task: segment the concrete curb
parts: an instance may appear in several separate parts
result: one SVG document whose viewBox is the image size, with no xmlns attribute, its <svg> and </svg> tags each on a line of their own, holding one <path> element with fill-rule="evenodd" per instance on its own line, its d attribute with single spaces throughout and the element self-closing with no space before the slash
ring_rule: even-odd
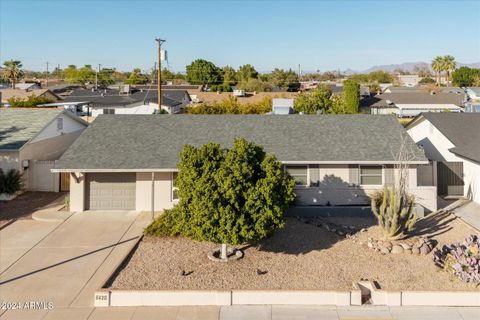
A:
<svg viewBox="0 0 480 320">
<path fill-rule="evenodd" d="M 369 295 L 373 306 L 399 307 L 404 306 L 433 306 L 480 307 L 480 292 L 471 291 L 388 291 L 379 289 L 374 283 L 367 281 L 362 281 L 354 285 L 354 289 L 350 291 L 295 290 L 233 290 L 229 291 L 213 290 L 115 290 L 101 289 L 95 293 L 95 307 L 122 306 L 197 306 L 214 305 L 218 306 L 237 305 L 304 305 L 327 306 L 362 306 L 362 295 Z"/>
</svg>

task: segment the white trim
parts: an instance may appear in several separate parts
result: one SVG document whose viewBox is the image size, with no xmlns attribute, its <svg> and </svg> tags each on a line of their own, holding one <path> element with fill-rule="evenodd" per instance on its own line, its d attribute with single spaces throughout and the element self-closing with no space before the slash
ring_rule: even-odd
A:
<svg viewBox="0 0 480 320">
<path fill-rule="evenodd" d="M 278 160 L 283 164 L 305 164 L 303 165 L 312 164 L 358 164 L 375 165 L 396 164 L 400 164 L 400 162 L 398 161 L 307 161 L 309 160 L 303 161 L 284 161 Z M 405 163 L 409 164 L 428 164 L 429 162 L 428 160 L 422 161 L 418 160 L 420 161 L 409 161 Z"/>
<path fill-rule="evenodd" d="M 57 173 L 68 172 L 92 173 L 99 173 L 118 172 L 177 172 L 178 170 L 177 168 L 167 169 L 57 169 L 53 168 L 55 169 L 51 169 L 51 172 Z"/>
</svg>

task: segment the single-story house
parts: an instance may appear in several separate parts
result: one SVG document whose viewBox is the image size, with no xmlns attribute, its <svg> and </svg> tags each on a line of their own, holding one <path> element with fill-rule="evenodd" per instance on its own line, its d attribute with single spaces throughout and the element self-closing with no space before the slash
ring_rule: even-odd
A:
<svg viewBox="0 0 480 320">
<path fill-rule="evenodd" d="M 41 89 L 41 86 L 37 83 L 16 83 L 15 85 L 15 89 L 18 89 L 28 91 L 36 90 Z"/>
<path fill-rule="evenodd" d="M 440 196 L 462 196 L 480 203 L 480 113 L 425 113 L 418 116 L 409 123 L 406 128 L 408 133 L 416 143 L 424 149 L 426 157 L 434 163 L 434 179 Z"/>
<path fill-rule="evenodd" d="M 468 87 L 464 89 L 468 100 L 479 101 L 480 101 L 480 87 Z"/>
<path fill-rule="evenodd" d="M 87 123 L 71 113 L 64 110 L 47 110 L 31 108 L 7 108 L 0 110 L 0 168 L 5 172 L 11 169 L 16 169 L 23 173 L 26 189 L 33 191 L 65 191 L 69 189 L 68 175 L 62 175 L 63 187 L 59 175 L 51 172 L 55 162 L 75 140 L 87 126 Z"/>
<path fill-rule="evenodd" d="M 157 97 L 157 91 L 152 89 L 149 90 L 139 89 L 128 90 L 127 94 L 115 89 L 103 89 L 99 90 L 91 89 L 76 89 L 61 102 L 57 103 L 55 106 L 62 106 L 69 110 L 73 111 L 78 115 L 89 115 L 95 117 L 102 114 L 152 114 L 159 111 Z M 187 90 L 163 90 L 162 95 L 161 108 L 171 114 L 181 113 L 191 101 L 190 97 Z M 51 107 L 55 105 L 44 105 L 44 106 Z"/>
<path fill-rule="evenodd" d="M 432 90 L 437 93 L 451 93 L 464 94 L 464 90 L 462 88 L 458 87 L 436 87 L 432 89 L 432 88 L 424 86 L 409 87 L 405 86 L 388 86 L 388 87 L 384 89 L 383 93 L 425 93 L 430 92 L 427 90 Z"/>
<path fill-rule="evenodd" d="M 34 95 L 37 97 L 44 97 L 49 99 L 53 102 L 60 100 L 61 98 L 57 95 L 48 89 L 36 89 L 27 91 L 20 89 L 13 89 L 0 89 L 0 98 L 2 106 L 9 106 L 9 100 L 13 98 L 18 99 L 25 100 L 29 98 L 30 96 Z"/>
<path fill-rule="evenodd" d="M 98 210 L 131 210 L 144 211 L 170 209 L 178 200 L 175 183 L 180 152 L 186 144 L 197 146 L 214 141 L 228 148 L 236 137 L 242 137 L 263 146 L 266 152 L 276 155 L 296 181 L 297 205 L 368 205 L 370 201 L 368 195 L 386 185 L 394 184 L 399 171 L 395 167 L 399 162 L 397 155 L 403 141 L 412 152 L 407 162 L 409 191 L 416 195 L 417 202 L 431 212 L 436 210 L 436 188 L 432 186 L 418 186 L 417 181 L 417 167 L 429 163 L 422 150 L 414 143 L 394 116 L 352 115 L 185 115 L 174 117 L 164 117 L 115 115 L 111 116 L 99 116 L 64 154 L 56 165 L 54 172 L 71 174 L 70 207 L 71 211 Z"/>
<path fill-rule="evenodd" d="M 424 112 L 462 112 L 463 108 L 464 94 L 458 93 L 438 93 L 418 92 L 412 93 L 385 93 L 361 100 L 361 108 L 366 111 L 370 111 L 371 114 L 394 114 L 400 117 L 414 117 Z"/>
<path fill-rule="evenodd" d="M 401 85 L 407 87 L 413 87 L 417 86 L 422 79 L 423 78 L 418 75 L 415 74 L 411 75 L 397 75 L 397 78 Z"/>
<path fill-rule="evenodd" d="M 466 88 L 465 89 L 465 101 L 466 99 L 465 106 L 465 112 L 473 112 L 480 113 L 480 87 L 468 87 Z"/>
</svg>

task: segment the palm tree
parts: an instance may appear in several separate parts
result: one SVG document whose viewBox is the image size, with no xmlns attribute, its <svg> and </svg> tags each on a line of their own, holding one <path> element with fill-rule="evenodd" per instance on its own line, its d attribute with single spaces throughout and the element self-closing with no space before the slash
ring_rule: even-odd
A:
<svg viewBox="0 0 480 320">
<path fill-rule="evenodd" d="M 450 55 L 447 55 L 443 57 L 443 68 L 445 72 L 446 70 L 446 77 L 447 87 L 449 84 L 449 80 L 451 71 L 455 70 L 456 66 L 456 62 L 454 57 Z"/>
<path fill-rule="evenodd" d="M 437 56 L 433 61 L 432 59 L 431 67 L 432 65 L 432 70 L 435 71 L 436 79 L 437 81 L 437 85 L 440 85 L 440 81 L 441 73 L 443 70 L 443 57 L 439 56 Z"/>
<path fill-rule="evenodd" d="M 23 75 L 23 71 L 21 69 L 22 65 L 21 61 L 11 60 L 9 61 L 5 61 L 4 64 L 5 67 L 2 72 L 4 78 L 10 80 L 12 84 L 12 88 L 15 88 L 15 86 L 17 79 L 21 77 Z"/>
</svg>

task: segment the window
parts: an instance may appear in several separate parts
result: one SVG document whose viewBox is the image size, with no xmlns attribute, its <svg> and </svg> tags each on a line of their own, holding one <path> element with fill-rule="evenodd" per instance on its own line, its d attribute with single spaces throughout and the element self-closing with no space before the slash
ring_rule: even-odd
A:
<svg viewBox="0 0 480 320">
<path fill-rule="evenodd" d="M 59 117 L 58 119 L 57 117 L 57 129 L 58 131 L 63 130 L 63 118 Z"/>
<path fill-rule="evenodd" d="M 360 174 L 360 184 L 363 185 L 382 185 L 383 183 L 383 173 L 382 166 L 360 166 L 359 172 Z"/>
<path fill-rule="evenodd" d="M 115 114 L 115 109 L 103 109 L 103 114 Z"/>
<path fill-rule="evenodd" d="M 176 201 L 179 200 L 178 193 L 178 187 L 176 185 L 176 181 L 178 174 L 178 172 L 173 172 L 172 175 L 172 196 L 171 194 L 172 201 Z"/>
<path fill-rule="evenodd" d="M 285 171 L 290 174 L 291 177 L 294 178 L 295 182 L 297 186 L 307 186 L 309 185 L 308 176 L 308 166 L 306 165 L 288 165 L 286 166 L 285 167 Z"/>
</svg>

